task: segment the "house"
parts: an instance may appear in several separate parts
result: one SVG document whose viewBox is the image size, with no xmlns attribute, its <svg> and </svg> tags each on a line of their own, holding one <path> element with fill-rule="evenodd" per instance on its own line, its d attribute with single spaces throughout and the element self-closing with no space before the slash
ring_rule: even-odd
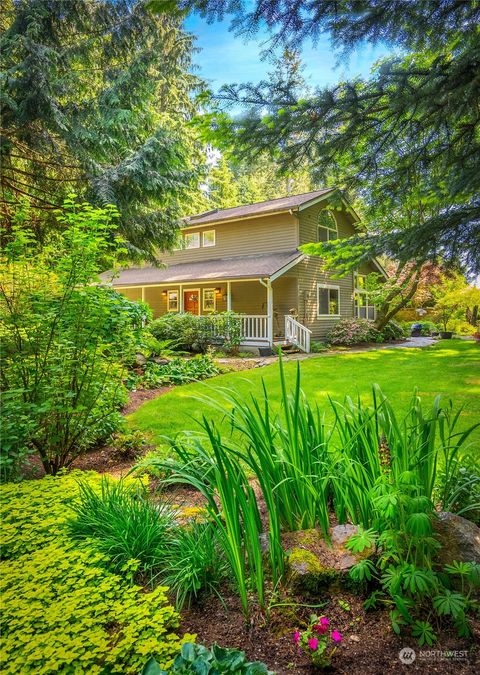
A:
<svg viewBox="0 0 480 675">
<path fill-rule="evenodd" d="M 364 276 L 373 270 L 382 271 L 376 262 L 341 278 L 334 278 L 331 271 L 324 271 L 320 257 L 304 255 L 298 248 L 303 244 L 351 236 L 359 226 L 359 217 L 336 187 L 227 209 L 210 211 L 189 217 L 181 231 L 179 248 L 161 258 L 165 267 L 148 266 L 124 269 L 113 281 L 113 286 L 133 301 L 141 299 L 150 305 L 156 317 L 169 312 L 191 312 L 195 314 L 209 314 L 231 310 L 242 315 L 244 345 L 251 347 L 269 347 L 278 342 L 294 343 L 305 351 L 309 351 L 310 339 L 321 339 L 339 319 L 356 316 L 371 319 L 375 318 L 375 311 L 364 288 Z"/>
</svg>

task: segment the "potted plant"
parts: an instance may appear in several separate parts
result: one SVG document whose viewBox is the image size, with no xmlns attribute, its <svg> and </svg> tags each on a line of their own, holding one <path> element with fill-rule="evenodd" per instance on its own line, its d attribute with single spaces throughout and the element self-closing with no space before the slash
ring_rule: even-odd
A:
<svg viewBox="0 0 480 675">
<path fill-rule="evenodd" d="M 479 344 L 480 342 L 480 329 L 479 331 L 477 327 L 477 330 L 473 333 L 473 337 Z"/>
<path fill-rule="evenodd" d="M 440 319 L 443 329 L 439 334 L 441 339 L 451 339 L 453 336 L 453 332 L 448 330 L 448 323 L 453 313 L 453 309 L 450 307 L 445 305 L 440 308 Z"/>
</svg>

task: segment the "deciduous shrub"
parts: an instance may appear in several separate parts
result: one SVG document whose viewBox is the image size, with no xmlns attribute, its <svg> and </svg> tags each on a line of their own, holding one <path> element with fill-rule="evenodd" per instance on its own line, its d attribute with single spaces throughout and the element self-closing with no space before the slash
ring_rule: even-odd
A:
<svg viewBox="0 0 480 675">
<path fill-rule="evenodd" d="M 232 311 L 209 316 L 199 316 L 188 313 L 171 313 L 155 319 L 148 327 L 153 336 L 159 340 L 167 339 L 176 341 L 180 349 L 185 349 L 189 351 L 205 351 L 209 345 L 223 345 L 226 349 L 233 350 L 237 349 L 242 339 L 241 328 L 241 318 Z"/>
<path fill-rule="evenodd" d="M 2 441 L 2 472 L 16 473 L 26 448 L 33 447 L 39 455 L 46 473 L 54 474 L 90 446 L 102 440 L 118 427 L 120 419 L 116 412 L 125 401 L 121 363 L 132 353 L 147 312 L 144 306 L 129 301 L 113 291 L 98 285 L 98 273 L 106 266 L 113 266 L 122 249 L 110 235 L 116 215 L 114 208 L 96 209 L 87 204 L 79 205 L 69 198 L 57 215 L 59 232 L 41 247 L 25 227 L 18 227 L 4 250 L 0 275 L 0 335 L 2 355 L 2 390 L 7 398 L 12 424 L 18 427 L 19 433 Z M 19 461 L 15 464 L 16 451 Z"/>
<path fill-rule="evenodd" d="M 375 328 L 371 321 L 364 319 L 353 318 L 351 319 L 342 319 L 335 324 L 327 336 L 327 341 L 333 345 L 348 346 L 364 343 L 381 341 L 381 335 Z"/>
<path fill-rule="evenodd" d="M 3 486 L 0 497 L 0 514 L 2 522 L 2 553 L 0 590 L 2 598 L 2 661 L 4 673 L 11 674 L 25 672 L 43 674 L 61 672 L 98 674 L 118 672 L 133 675 L 140 671 L 146 659 L 151 655 L 168 670 L 183 641 L 192 640 L 188 635 L 181 639 L 174 633 L 180 618 L 169 604 L 163 586 L 147 593 L 107 569 L 108 558 L 87 545 L 78 545 L 67 536 L 65 525 L 70 505 L 77 499 L 79 475 L 93 486 L 99 485 L 100 477 L 92 473 L 75 472 L 67 476 L 47 477 L 41 480 Z"/>
<path fill-rule="evenodd" d="M 406 337 L 406 332 L 400 323 L 394 320 L 390 320 L 381 330 L 380 334 L 382 341 L 386 342 L 390 341 L 399 340 Z"/>
</svg>

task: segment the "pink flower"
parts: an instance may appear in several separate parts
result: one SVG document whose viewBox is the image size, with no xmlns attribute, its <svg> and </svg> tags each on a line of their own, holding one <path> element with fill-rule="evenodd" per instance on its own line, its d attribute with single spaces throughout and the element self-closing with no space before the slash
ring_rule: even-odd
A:
<svg viewBox="0 0 480 675">
<path fill-rule="evenodd" d="M 334 630 L 333 632 L 332 630 L 331 636 L 333 641 L 338 643 L 342 641 L 342 636 L 338 631 Z"/>
<path fill-rule="evenodd" d="M 300 641 L 300 633 L 298 630 L 294 632 L 293 636 L 293 640 L 296 645 L 298 645 Z"/>
<path fill-rule="evenodd" d="M 319 620 L 319 624 L 315 625 L 313 628 L 313 630 L 321 635 L 324 635 L 327 631 L 330 622 L 329 621 L 326 617 L 321 617 Z"/>
<path fill-rule="evenodd" d="M 318 647 L 318 639 L 316 638 L 311 638 L 308 640 L 308 644 L 309 648 L 315 651 Z"/>
</svg>

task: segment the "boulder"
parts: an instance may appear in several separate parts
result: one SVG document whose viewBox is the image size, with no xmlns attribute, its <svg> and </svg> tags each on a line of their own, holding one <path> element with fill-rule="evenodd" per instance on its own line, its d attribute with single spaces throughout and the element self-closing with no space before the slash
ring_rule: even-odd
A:
<svg viewBox="0 0 480 675">
<path fill-rule="evenodd" d="M 329 530 L 330 545 L 325 539 L 321 531 L 313 529 L 287 533 L 282 537 L 283 546 L 286 552 L 289 583 L 294 590 L 316 593 L 332 584 L 346 579 L 349 570 L 361 559 L 369 556 L 374 552 L 370 549 L 354 555 L 346 547 L 346 543 L 350 537 L 358 531 L 357 526 L 347 524 L 335 526 Z"/>
<path fill-rule="evenodd" d="M 434 521 L 434 530 L 438 537 L 439 542 L 442 546 L 438 553 L 438 559 L 441 564 L 449 564 L 455 560 L 463 562 L 474 562 L 480 565 L 480 529 L 475 523 L 455 514 L 448 512 L 439 512 L 438 519 Z"/>
<path fill-rule="evenodd" d="M 135 364 L 138 366 L 142 366 L 146 364 L 147 362 L 147 358 L 142 353 L 138 352 L 135 356 Z"/>
</svg>

